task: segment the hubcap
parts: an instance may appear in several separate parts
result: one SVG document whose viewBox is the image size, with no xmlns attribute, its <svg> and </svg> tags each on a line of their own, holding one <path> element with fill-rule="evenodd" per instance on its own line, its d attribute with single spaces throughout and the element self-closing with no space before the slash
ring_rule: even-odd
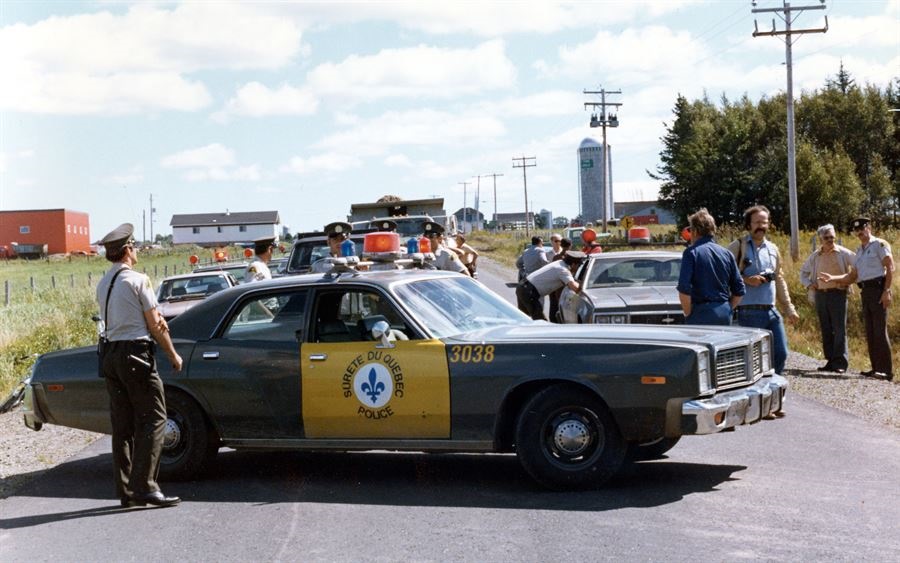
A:
<svg viewBox="0 0 900 563">
<path fill-rule="evenodd" d="M 167 418 L 164 431 L 163 448 L 170 450 L 175 448 L 180 444 L 182 437 L 180 426 L 175 421 L 170 418 Z"/>
<path fill-rule="evenodd" d="M 558 450 L 570 456 L 576 456 L 585 450 L 591 441 L 589 430 L 585 424 L 578 420 L 568 419 L 561 422 L 554 430 L 554 443 Z"/>
</svg>

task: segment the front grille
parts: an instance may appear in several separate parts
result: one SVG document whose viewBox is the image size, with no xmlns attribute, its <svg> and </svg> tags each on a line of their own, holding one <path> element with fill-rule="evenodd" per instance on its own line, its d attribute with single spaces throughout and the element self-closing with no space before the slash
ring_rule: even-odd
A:
<svg viewBox="0 0 900 563">
<path fill-rule="evenodd" d="M 755 341 L 752 346 L 752 376 L 758 374 L 762 372 L 762 341 Z"/>
<path fill-rule="evenodd" d="M 746 356 L 747 350 L 746 346 L 724 350 L 720 350 L 717 354 L 716 359 L 716 381 L 717 387 L 727 386 L 745 382 L 749 380 L 747 372 L 747 360 Z M 754 364 L 758 359 L 754 358 Z M 753 356 L 758 356 L 755 352 Z"/>
<path fill-rule="evenodd" d="M 684 318 L 683 314 L 669 313 L 662 312 L 664 313 L 630 313 L 630 322 L 633 324 L 664 324 L 668 325 L 675 324 L 684 324 Z"/>
</svg>

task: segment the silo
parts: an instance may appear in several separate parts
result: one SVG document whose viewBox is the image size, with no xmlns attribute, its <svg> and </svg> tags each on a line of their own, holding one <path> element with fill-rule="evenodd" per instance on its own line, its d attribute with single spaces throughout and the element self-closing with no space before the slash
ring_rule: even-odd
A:
<svg viewBox="0 0 900 563">
<path fill-rule="evenodd" d="M 614 206 L 611 181 L 607 183 L 605 193 L 602 179 L 603 175 L 603 149 L 602 145 L 592 138 L 585 138 L 581 143 L 578 149 L 579 183 L 579 194 L 580 212 L 584 221 L 597 223 L 614 218 Z M 611 177 L 607 169 L 607 178 Z M 607 166 L 611 162 L 607 159 Z"/>
</svg>

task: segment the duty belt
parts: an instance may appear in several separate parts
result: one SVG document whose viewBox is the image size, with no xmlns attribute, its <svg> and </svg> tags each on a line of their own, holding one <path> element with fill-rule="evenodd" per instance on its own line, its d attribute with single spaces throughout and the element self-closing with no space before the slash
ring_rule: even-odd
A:
<svg viewBox="0 0 900 563">
<path fill-rule="evenodd" d="M 857 285 L 862 289 L 866 288 L 875 287 L 880 289 L 884 287 L 885 278 L 883 276 L 867 280 L 859 281 Z"/>
<path fill-rule="evenodd" d="M 769 310 L 773 308 L 773 305 L 740 305 L 736 308 L 739 310 Z"/>
</svg>

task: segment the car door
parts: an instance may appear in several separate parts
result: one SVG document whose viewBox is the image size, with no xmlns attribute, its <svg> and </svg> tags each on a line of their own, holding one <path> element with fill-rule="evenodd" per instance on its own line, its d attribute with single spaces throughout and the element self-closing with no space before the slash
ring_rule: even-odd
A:
<svg viewBox="0 0 900 563">
<path fill-rule="evenodd" d="M 310 333 L 300 349 L 303 424 L 306 438 L 450 438 L 450 397 L 449 372 L 445 347 L 441 341 L 419 338 L 387 294 L 373 288 L 357 287 L 342 287 L 317 291 L 313 306 Z M 365 329 L 379 319 L 388 321 L 392 339 L 386 345 Z"/>
<path fill-rule="evenodd" d="M 300 384 L 298 335 L 301 339 L 306 320 L 307 290 L 268 290 L 247 295 L 232 310 L 219 334 L 211 340 L 197 343 L 193 351 L 188 375 L 192 385 L 206 402 L 223 439 L 301 438 L 302 434 L 300 415 Z"/>
<path fill-rule="evenodd" d="M 583 291 L 575 292 L 566 286 L 561 293 L 559 303 L 560 313 L 564 323 L 580 323 L 578 313 L 582 301 L 589 301 L 589 299 Z M 576 272 L 574 277 L 582 290 L 585 288 L 586 280 L 588 280 L 588 272 L 593 261 L 589 259 L 584 262 Z"/>
</svg>

